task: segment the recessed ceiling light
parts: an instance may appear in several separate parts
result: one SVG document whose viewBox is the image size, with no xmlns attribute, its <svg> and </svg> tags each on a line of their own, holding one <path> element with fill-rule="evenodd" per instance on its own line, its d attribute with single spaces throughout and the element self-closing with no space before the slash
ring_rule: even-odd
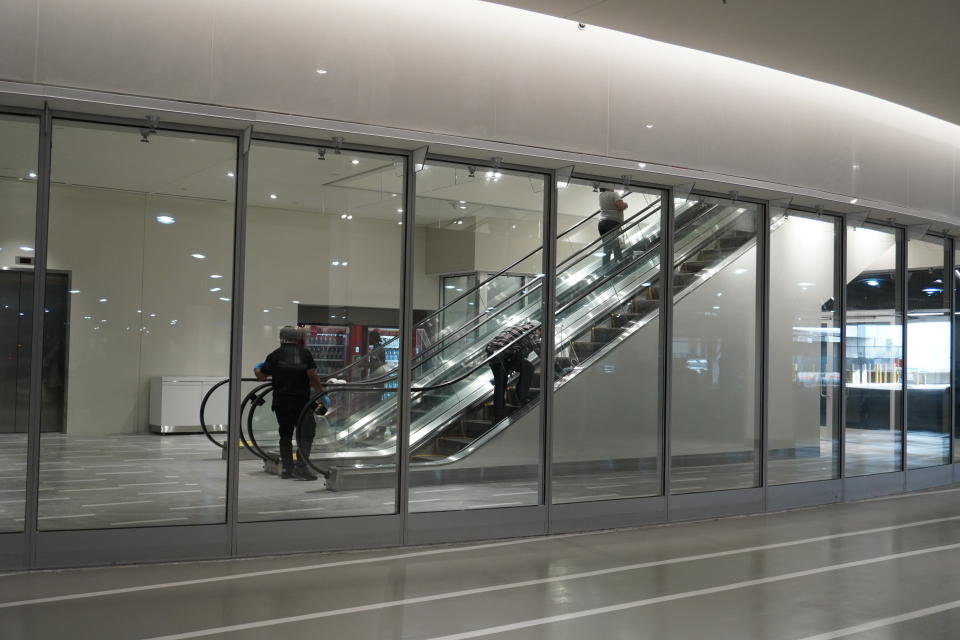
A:
<svg viewBox="0 0 960 640">
<path fill-rule="evenodd" d="M 461 205 L 460 204 L 459 209 L 464 210 L 468 209 L 467 208 L 466 206 Z"/>
<path fill-rule="evenodd" d="M 350 264 L 346 261 L 343 261 L 341 264 L 341 266 L 347 266 Z"/>
<path fill-rule="evenodd" d="M 269 313 L 271 311 L 268 309 L 263 309 L 264 314 L 265 313 Z"/>
<path fill-rule="evenodd" d="M 338 260 L 333 260 L 335 261 L 331 261 L 331 265 L 334 266 L 338 266 L 340 265 L 340 261 Z"/>
<path fill-rule="evenodd" d="M 402 221 L 398 221 L 397 223 L 398 225 L 402 225 L 403 223 Z"/>
<path fill-rule="evenodd" d="M 341 214 L 340 218 L 342 219 L 346 219 L 347 217 L 347 215 L 345 214 Z"/>
<path fill-rule="evenodd" d="M 858 199 L 856 198 L 854 198 L 850 200 L 850 204 L 856 204 L 858 201 Z"/>
<path fill-rule="evenodd" d="M 270 195 L 269 193 L 269 198 L 272 199 L 276 199 L 278 198 L 277 194 L 273 193 L 271 193 Z"/>
<path fill-rule="evenodd" d="M 646 167 L 647 166 L 646 163 L 642 162 L 638 162 L 638 167 L 642 169 Z"/>
<path fill-rule="evenodd" d="M 81 293 L 81 291 L 76 289 L 73 289 L 69 290 L 70 295 L 71 294 L 77 294 Z"/>
<path fill-rule="evenodd" d="M 515 223 L 513 226 L 512 224 L 512 229 L 516 229 L 517 227 L 517 226 Z"/>
<path fill-rule="evenodd" d="M 396 197 L 399 195 L 395 193 L 391 193 L 391 197 Z"/>
<path fill-rule="evenodd" d="M 175 219 L 171 216 L 163 214 L 165 215 L 160 215 L 156 216 L 155 220 L 161 224 L 171 224 L 175 223 Z"/>
<path fill-rule="evenodd" d="M 211 274 L 209 277 L 213 279 L 218 279 L 223 278 L 223 275 L 219 274 Z"/>
<path fill-rule="evenodd" d="M 207 257 L 203 254 L 198 253 L 194 253 L 190 256 L 196 259 L 204 259 Z"/>
<path fill-rule="evenodd" d="M 156 313 L 153 313 L 149 314 L 149 317 L 156 317 L 157 315 Z"/>
<path fill-rule="evenodd" d="M 108 301 L 108 299 L 106 298 L 100 298 L 99 300 L 98 298 L 98 302 L 103 303 Z"/>
<path fill-rule="evenodd" d="M 33 252 L 34 250 L 35 249 L 29 246 L 23 245 L 18 247 L 21 251 L 29 252 Z"/>
<path fill-rule="evenodd" d="M 222 288 L 218 287 L 214 287 L 209 289 L 210 292 L 218 292 L 222 290 Z"/>
<path fill-rule="evenodd" d="M 29 178 L 34 179 L 38 177 L 38 174 L 35 172 L 31 171 L 27 174 Z"/>
<path fill-rule="evenodd" d="M 235 173 L 231 171 L 229 172 L 227 172 L 226 176 L 231 178 L 235 177 Z"/>
<path fill-rule="evenodd" d="M 292 303 L 295 304 L 300 304 L 300 301 L 298 300 L 292 300 Z"/>
<path fill-rule="evenodd" d="M 403 209 L 401 208 L 399 208 L 395 211 L 398 213 L 403 213 Z"/>
<path fill-rule="evenodd" d="M 463 200 L 459 200 L 459 204 L 466 204 L 466 201 Z"/>
<path fill-rule="evenodd" d="M 327 70 L 318 68 L 317 70 L 316 68 L 316 73 L 319 75 L 324 75 L 328 73 L 328 71 Z"/>
<path fill-rule="evenodd" d="M 652 124 L 647 124 L 644 126 L 648 129 L 651 129 L 655 126 Z"/>
<path fill-rule="evenodd" d="M 351 159 L 351 164 L 356 165 L 357 165 L 360 163 L 359 159 L 353 159 L 352 161 Z"/>
<path fill-rule="evenodd" d="M 226 297 L 219 297 L 219 300 L 224 301 L 230 301 L 230 298 Z"/>
<path fill-rule="evenodd" d="M 714 310 L 718 310 L 721 308 L 718 306 L 713 306 L 712 309 Z"/>
<path fill-rule="evenodd" d="M 90 316 L 83 316 L 83 319 L 88 320 L 92 319 L 92 317 Z"/>
</svg>

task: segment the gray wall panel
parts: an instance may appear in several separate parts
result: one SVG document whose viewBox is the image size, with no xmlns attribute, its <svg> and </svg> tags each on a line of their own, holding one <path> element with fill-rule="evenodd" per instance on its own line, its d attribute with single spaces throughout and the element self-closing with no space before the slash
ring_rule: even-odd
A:
<svg viewBox="0 0 960 640">
<path fill-rule="evenodd" d="M 598 530 L 598 529 L 632 527 L 661 523 L 666 521 L 666 499 L 662 497 L 627 499 L 554 505 L 551 511 L 550 533 L 559 533 Z"/>
<path fill-rule="evenodd" d="M 894 494 L 904 491 L 905 476 L 903 472 L 896 472 L 875 475 L 846 478 L 844 482 L 844 499 L 848 501 Z"/>
<path fill-rule="evenodd" d="M 408 516 L 409 531 L 407 540 L 408 544 L 428 544 L 433 543 L 541 535 L 546 533 L 546 509 L 542 506 L 528 507 L 478 509 L 455 512 L 415 513 Z"/>
<path fill-rule="evenodd" d="M 37 567 L 54 567 L 188 560 L 224 557 L 228 555 L 226 525 L 199 525 L 180 527 L 154 527 L 150 528 L 39 532 L 37 542 Z"/>
</svg>

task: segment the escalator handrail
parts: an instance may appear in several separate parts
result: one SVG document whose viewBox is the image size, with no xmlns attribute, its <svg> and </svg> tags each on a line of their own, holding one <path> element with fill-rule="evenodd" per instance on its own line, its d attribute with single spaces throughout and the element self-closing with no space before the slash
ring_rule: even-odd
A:
<svg viewBox="0 0 960 640">
<path fill-rule="evenodd" d="M 200 425 L 206 437 L 214 444 L 221 449 L 225 447 L 225 444 L 218 442 L 211 434 L 208 426 L 205 421 L 205 409 L 212 393 L 220 387 L 229 382 L 229 377 L 218 382 L 209 389 L 205 394 L 201 402 L 200 411 Z M 256 382 L 257 378 L 241 378 L 240 382 Z"/>
<path fill-rule="evenodd" d="M 622 225 L 605 236 L 592 241 L 576 252 L 558 263 L 558 276 L 562 268 L 572 261 L 581 259 L 587 254 L 592 253 L 596 246 L 605 242 L 609 242 L 611 238 L 617 238 L 642 223 L 655 213 L 650 211 L 654 207 L 659 207 L 661 201 L 657 200 L 630 218 L 628 222 Z M 463 323 L 460 327 L 451 331 L 445 336 L 414 357 L 421 359 L 431 357 L 443 346 L 444 350 L 449 344 L 444 346 L 444 341 L 467 328 L 482 316 L 479 315 Z M 540 279 L 535 279 L 523 285 L 498 303 L 498 307 L 505 308 L 516 302 L 515 298 L 522 297 L 531 293 L 528 288 L 534 289 L 540 285 Z M 395 377 L 396 373 L 388 373 L 368 381 L 387 380 Z M 482 318 L 470 331 L 474 330 L 496 314 L 489 314 Z M 462 333 L 455 341 L 463 337 Z"/>
<path fill-rule="evenodd" d="M 254 435 L 253 420 L 256 408 L 265 404 L 263 401 L 267 394 L 272 393 L 273 389 L 272 381 L 257 388 L 264 390 L 258 394 L 253 402 L 247 417 L 247 429 L 249 440 L 247 448 L 264 461 L 270 460 L 277 463 L 278 458 L 269 454 L 261 448 Z"/>
<path fill-rule="evenodd" d="M 502 269 L 463 293 L 448 303 L 424 317 L 417 324 L 422 325 L 428 320 L 437 316 L 450 307 L 495 279 L 502 276 L 537 253 L 542 250 L 542 246 L 533 250 L 510 265 Z M 622 233 L 636 224 L 643 218 L 648 217 L 643 215 L 653 207 L 662 205 L 662 198 L 657 198 L 657 200 L 626 220 L 622 229 L 618 229 L 615 233 L 617 237 Z M 581 226 L 602 212 L 598 210 L 572 226 L 557 236 L 558 240 L 577 229 Z M 367 358 L 366 353 L 363 357 L 336 371 L 325 375 L 329 378 L 338 376 L 357 366 Z M 580 254 L 588 247 L 594 246 L 598 242 L 595 241 L 568 257 L 557 266 L 559 267 Z M 386 343 L 383 347 L 399 340 L 399 335 Z M 449 333 L 454 333 L 461 330 L 462 326 Z M 534 282 L 523 284 L 522 289 Z M 622 197 L 626 196 L 633 192 L 627 191 Z M 441 344 L 442 340 L 429 347 Z M 514 292 L 511 297 L 518 293 Z"/>
<path fill-rule="evenodd" d="M 616 270 L 591 284 L 587 290 L 579 292 L 576 298 L 559 308 L 556 313 L 564 311 L 569 308 L 582 298 L 595 290 L 637 262 L 645 259 L 651 254 L 661 249 L 658 243 L 641 254 L 622 263 Z M 397 375 L 395 371 L 378 377 L 355 383 L 363 388 L 376 384 L 395 379 Z M 612 233 L 617 237 L 637 225 L 650 215 L 641 218 L 642 211 L 632 218 L 630 224 L 623 225 Z M 535 280 L 519 289 L 499 304 L 500 308 L 506 308 L 515 302 L 506 303 L 530 286 L 535 288 L 540 286 L 542 280 Z M 713 204 L 703 209 L 682 226 L 685 227 L 713 211 L 720 205 Z M 591 251 L 594 246 L 603 240 L 599 238 L 561 263 L 565 264 L 571 259 Z M 450 383 L 442 383 L 438 385 L 411 388 L 411 391 L 425 391 L 437 389 L 459 381 L 458 379 Z M 474 330 L 495 318 L 497 314 L 490 314 L 482 317 L 477 317 L 481 320 L 469 330 Z M 445 348 L 464 339 L 469 334 L 463 333 L 452 343 L 447 344 Z M 458 332 L 477 320 L 475 317 L 456 330 Z M 423 351 L 415 357 L 422 359 L 427 357 L 428 351 Z M 645 211 L 659 204 L 655 202 L 648 206 Z M 442 342 L 436 342 L 432 347 L 442 344 Z M 523 294 L 527 295 L 533 291 Z"/>
</svg>

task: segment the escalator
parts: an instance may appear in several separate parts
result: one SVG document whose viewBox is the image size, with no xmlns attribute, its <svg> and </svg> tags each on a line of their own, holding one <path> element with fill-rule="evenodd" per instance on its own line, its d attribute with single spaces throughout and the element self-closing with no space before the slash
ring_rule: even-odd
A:
<svg viewBox="0 0 960 640">
<path fill-rule="evenodd" d="M 420 352 L 414 360 L 410 435 L 411 473 L 425 472 L 436 483 L 482 465 L 487 476 L 509 477 L 513 466 L 508 452 L 523 447 L 522 442 L 539 436 L 539 415 L 535 408 L 544 372 L 536 370 L 530 399 L 524 407 L 514 407 L 503 420 L 493 420 L 490 358 L 483 351 L 488 341 L 505 327 L 540 317 L 542 280 L 537 279 L 518 288 L 498 304 L 460 326 L 438 333 L 438 339 Z M 558 369 L 552 376 L 557 390 L 570 383 L 656 318 L 664 288 L 660 278 L 659 203 L 655 203 L 623 224 L 617 233 L 624 253 L 619 261 L 604 264 L 602 244 L 599 238 L 560 263 L 557 270 L 556 342 Z M 397 391 L 388 386 L 395 373 L 358 384 L 330 385 L 337 415 L 325 419 L 310 462 L 328 476 L 328 488 L 335 489 L 381 486 L 390 482 L 396 453 Z M 674 281 L 668 289 L 677 301 L 754 246 L 755 234 L 751 225 L 743 225 L 742 210 L 733 204 L 694 202 L 679 206 L 675 221 Z M 271 416 L 252 401 L 246 424 L 250 440 L 260 428 L 265 436 L 276 428 Z"/>
</svg>

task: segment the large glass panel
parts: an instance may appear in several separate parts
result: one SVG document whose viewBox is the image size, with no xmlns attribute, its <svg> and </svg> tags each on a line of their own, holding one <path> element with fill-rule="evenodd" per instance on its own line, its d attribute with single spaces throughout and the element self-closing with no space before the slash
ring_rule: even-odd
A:
<svg viewBox="0 0 960 640">
<path fill-rule="evenodd" d="M 539 406 L 542 373 L 539 366 L 538 326 L 542 321 L 542 236 L 544 178 L 538 175 L 430 161 L 417 176 L 414 299 L 420 320 L 415 330 L 417 353 L 413 365 L 410 510 L 415 512 L 538 504 L 539 498 L 541 424 Z M 460 273 L 478 273 L 476 305 L 466 307 L 463 315 L 438 312 L 437 278 Z"/>
<path fill-rule="evenodd" d="M 39 528 L 43 530 L 213 523 L 224 521 L 225 465 L 217 448 L 199 432 L 199 407 L 204 389 L 228 374 L 236 145 L 234 139 L 136 128 L 54 121 L 46 313 L 63 318 L 58 331 L 44 337 L 44 351 L 66 367 L 46 376 L 45 385 L 58 389 L 42 409 L 53 430 L 41 437 Z"/>
<path fill-rule="evenodd" d="M 839 473 L 839 378 L 840 335 L 836 285 L 836 244 L 841 227 L 838 219 L 827 217 L 821 219 L 790 211 L 788 215 L 771 221 L 770 257 L 768 403 L 768 484 L 782 484 L 836 478 Z"/>
<path fill-rule="evenodd" d="M 859 228 L 847 227 L 847 256 L 846 291 L 847 305 L 845 371 L 845 475 L 852 476 L 897 471 L 901 468 L 902 436 L 901 426 L 902 360 L 903 356 L 901 286 L 897 273 L 900 232 L 891 228 L 869 225 Z"/>
<path fill-rule="evenodd" d="M 908 242 L 907 321 L 907 357 L 906 361 L 907 389 L 906 417 L 907 437 L 907 467 L 912 468 L 940 465 L 950 463 L 950 427 L 949 423 L 950 379 L 950 315 L 946 307 L 944 272 L 945 247 L 942 239 L 927 236 L 921 239 L 912 239 Z"/>
<path fill-rule="evenodd" d="M 37 175 L 38 126 L 36 118 L 0 115 L 0 532 L 23 531 L 31 353 L 33 284 L 33 264 Z M 44 378 L 52 384 L 54 375 L 62 376 L 62 370 L 54 372 L 57 362 L 44 360 Z M 42 398 L 46 399 L 57 389 L 44 385 Z"/>
<path fill-rule="evenodd" d="M 398 402 L 396 392 L 402 276 L 404 159 L 372 153 L 319 151 L 313 147 L 256 141 L 250 151 L 246 252 L 243 365 L 247 377 L 256 369 L 276 387 L 262 387 L 252 408 L 243 416 L 238 513 L 243 521 L 315 518 L 391 513 L 395 511 Z M 325 396 L 316 404 L 313 384 L 325 382 Z M 435 298 L 439 281 L 433 279 L 431 293 Z M 327 482 L 318 481 L 320 474 L 329 476 Z"/>
<path fill-rule="evenodd" d="M 956 390 L 960 389 L 960 354 L 960 350 L 955 347 L 953 355 L 953 407 L 952 417 L 953 421 L 954 461 L 960 460 L 960 431 L 958 417 L 960 413 L 960 393 Z M 953 256 L 954 272 L 950 277 L 953 284 L 953 321 L 954 345 L 960 344 L 960 322 L 957 317 L 960 313 L 960 249 L 956 240 L 952 241 L 955 247 Z"/>
<path fill-rule="evenodd" d="M 674 330 L 672 342 L 671 441 L 671 490 L 674 494 L 758 486 L 759 435 L 755 415 L 756 350 L 756 241 L 759 206 L 693 196 L 676 204 L 674 256 L 675 274 L 672 291 L 674 306 Z"/>
<path fill-rule="evenodd" d="M 662 200 L 659 192 L 625 189 L 619 185 L 586 183 L 575 180 L 560 192 L 558 204 L 560 235 L 556 242 L 560 259 L 557 276 L 558 299 L 555 342 L 556 358 L 553 439 L 553 501 L 559 503 L 656 495 L 660 493 L 658 418 L 660 232 Z"/>
</svg>

